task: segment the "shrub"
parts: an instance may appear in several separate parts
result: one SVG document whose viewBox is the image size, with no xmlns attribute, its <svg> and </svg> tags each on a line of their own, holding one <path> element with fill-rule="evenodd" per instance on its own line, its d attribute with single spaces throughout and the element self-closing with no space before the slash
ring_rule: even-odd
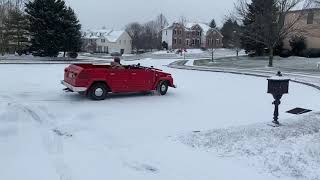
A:
<svg viewBox="0 0 320 180">
<path fill-rule="evenodd" d="M 284 50 L 282 50 L 279 54 L 280 57 L 285 58 L 289 57 L 293 54 L 292 53 L 290 50 L 286 49 Z"/>
<path fill-rule="evenodd" d="M 290 38 L 292 39 L 289 40 L 290 46 L 291 46 L 293 55 L 297 55 L 295 56 L 301 55 L 302 51 L 306 49 L 305 37 L 296 35 Z"/>
<path fill-rule="evenodd" d="M 204 47 L 199 48 L 203 51 L 206 51 L 208 49 Z"/>
<path fill-rule="evenodd" d="M 78 57 L 78 54 L 75 52 L 68 52 L 67 56 L 71 58 L 75 58 L 74 59 Z"/>
<path fill-rule="evenodd" d="M 316 58 L 320 57 L 320 49 L 306 49 L 301 52 L 301 56 L 309 58 Z"/>
<path fill-rule="evenodd" d="M 283 41 L 280 41 L 276 46 L 274 49 L 274 55 L 279 55 L 280 57 L 280 54 L 286 49 L 283 49 L 283 45 L 284 45 Z"/>
</svg>

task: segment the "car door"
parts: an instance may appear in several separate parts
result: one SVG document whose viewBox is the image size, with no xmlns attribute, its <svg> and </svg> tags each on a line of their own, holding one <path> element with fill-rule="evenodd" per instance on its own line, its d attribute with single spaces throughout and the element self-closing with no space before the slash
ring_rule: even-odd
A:
<svg viewBox="0 0 320 180">
<path fill-rule="evenodd" d="M 127 92 L 128 90 L 128 70 L 124 69 L 110 69 L 109 72 L 108 76 L 109 82 L 109 86 L 111 86 L 112 92 L 117 93 L 123 92 Z"/>
<path fill-rule="evenodd" d="M 152 90 L 153 80 L 154 76 L 154 72 L 149 69 L 131 69 L 129 73 L 129 78 L 128 87 L 131 92 L 148 91 Z"/>
</svg>

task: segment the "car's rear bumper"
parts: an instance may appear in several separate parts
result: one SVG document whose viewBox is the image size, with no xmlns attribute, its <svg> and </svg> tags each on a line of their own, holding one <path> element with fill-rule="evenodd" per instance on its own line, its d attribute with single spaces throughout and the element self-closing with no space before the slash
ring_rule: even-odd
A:
<svg viewBox="0 0 320 180">
<path fill-rule="evenodd" d="M 62 80 L 61 83 L 61 84 L 65 86 L 69 89 L 74 92 L 83 92 L 87 91 L 87 88 L 85 87 L 77 87 L 73 86 L 70 84 Z"/>
</svg>

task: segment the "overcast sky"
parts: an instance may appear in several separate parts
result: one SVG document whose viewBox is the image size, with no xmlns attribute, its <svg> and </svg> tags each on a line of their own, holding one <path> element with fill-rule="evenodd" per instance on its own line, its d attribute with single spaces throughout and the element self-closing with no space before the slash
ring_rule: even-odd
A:
<svg viewBox="0 0 320 180">
<path fill-rule="evenodd" d="M 131 22 L 138 22 L 143 23 L 153 19 L 160 13 L 163 13 L 167 18 L 169 22 L 177 20 L 182 16 L 186 17 L 188 21 L 203 22 L 209 22 L 214 17 L 219 26 L 227 13 L 233 10 L 234 3 L 238 0 L 66 0 L 67 4 L 74 9 L 78 16 L 84 29 L 96 29 L 104 26 L 111 29 L 121 29 L 125 27 L 125 25 Z"/>
</svg>

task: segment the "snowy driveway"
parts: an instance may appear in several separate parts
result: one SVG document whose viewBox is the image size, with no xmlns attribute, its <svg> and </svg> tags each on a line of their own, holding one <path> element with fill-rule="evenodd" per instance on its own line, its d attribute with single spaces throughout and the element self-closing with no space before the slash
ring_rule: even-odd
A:
<svg viewBox="0 0 320 180">
<path fill-rule="evenodd" d="M 168 95 L 163 97 L 155 95 L 135 95 L 113 96 L 104 101 L 94 102 L 75 94 L 67 94 L 61 91 L 63 87 L 58 83 L 63 77 L 64 65 L 0 65 L 0 179 L 18 180 L 23 179 L 29 180 L 42 179 L 52 180 L 111 179 L 117 180 L 134 179 L 141 180 L 160 179 L 186 179 L 190 180 L 199 179 L 203 180 L 210 179 L 278 179 L 267 173 L 261 173 L 243 161 L 232 158 L 222 158 L 207 152 L 191 148 L 174 140 L 176 136 L 190 132 L 249 125 L 259 123 L 266 123 L 271 121 L 273 108 L 271 95 L 266 94 L 267 82 L 262 78 L 205 72 L 188 71 L 172 69 L 161 66 L 168 64 L 174 60 L 158 60 L 147 59 L 140 61 L 143 65 L 152 65 L 172 73 L 178 85 L 179 89 L 170 89 Z M 319 91 L 299 84 L 291 84 L 290 94 L 285 96 L 282 101 L 280 120 L 295 117 L 282 112 L 297 107 L 302 107 L 312 109 L 316 111 L 320 110 L 320 100 Z"/>
</svg>

